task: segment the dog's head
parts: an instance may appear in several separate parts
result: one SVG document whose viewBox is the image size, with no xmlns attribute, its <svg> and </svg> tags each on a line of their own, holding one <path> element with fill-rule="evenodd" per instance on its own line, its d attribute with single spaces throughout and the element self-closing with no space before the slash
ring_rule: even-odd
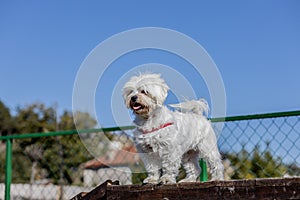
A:
<svg viewBox="0 0 300 200">
<path fill-rule="evenodd" d="M 134 114 L 142 117 L 147 118 L 151 112 L 157 108 L 157 106 L 161 106 L 167 97 L 167 93 L 169 88 L 165 82 L 160 76 L 160 74 L 145 73 L 138 76 L 134 76 L 124 85 L 123 90 L 123 97 L 125 101 L 126 106 L 133 110 Z"/>
</svg>

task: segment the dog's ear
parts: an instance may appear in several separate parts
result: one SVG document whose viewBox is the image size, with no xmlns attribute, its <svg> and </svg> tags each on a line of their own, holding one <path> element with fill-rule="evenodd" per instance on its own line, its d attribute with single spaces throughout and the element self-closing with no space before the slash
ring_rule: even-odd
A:
<svg viewBox="0 0 300 200">
<path fill-rule="evenodd" d="M 164 82 L 163 84 L 153 85 L 153 86 L 154 91 L 152 92 L 156 94 L 153 95 L 154 101 L 155 99 L 156 104 L 163 105 L 163 104 L 167 97 L 169 88 Z"/>
<path fill-rule="evenodd" d="M 130 94 L 131 96 L 134 91 L 133 88 L 129 86 L 125 86 L 124 88 L 123 86 L 122 93 L 123 99 L 125 104 L 127 108 L 130 108 L 130 100 L 129 102 L 130 98 Z"/>
<path fill-rule="evenodd" d="M 122 95 L 124 100 L 126 100 L 128 96 L 132 93 L 132 90 L 128 88 L 126 88 L 124 87 L 122 91 Z"/>
<path fill-rule="evenodd" d="M 156 98 L 156 102 L 157 104 L 162 105 L 166 99 L 168 94 L 169 87 L 166 83 L 164 79 L 162 79 L 160 74 L 157 74 L 156 80 L 155 84 L 158 88 L 157 92 L 155 96 Z"/>
</svg>

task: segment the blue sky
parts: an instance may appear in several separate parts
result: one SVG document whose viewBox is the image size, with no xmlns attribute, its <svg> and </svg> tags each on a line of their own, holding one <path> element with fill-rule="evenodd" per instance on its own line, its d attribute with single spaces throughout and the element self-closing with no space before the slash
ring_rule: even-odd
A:
<svg viewBox="0 0 300 200">
<path fill-rule="evenodd" d="M 283 111 L 296 110 L 300 109 L 299 77 L 300 73 L 300 1 L 278 1 L 274 0 L 260 1 L 155 1 L 49 1 L 32 1 L 0 1 L 0 99 L 13 111 L 18 105 L 23 106 L 37 101 L 52 105 L 57 103 L 60 110 L 72 110 L 72 97 L 73 85 L 78 71 L 83 61 L 98 44 L 115 34 L 134 28 L 151 27 L 161 27 L 178 31 L 192 38 L 204 47 L 216 64 L 222 76 L 227 95 L 227 115 L 237 115 Z M 111 65 L 103 80 L 99 83 L 96 98 L 97 115 L 104 127 L 116 125 L 111 114 L 111 105 L 112 90 L 121 76 L 135 66 L 152 62 L 161 63 L 175 68 L 186 77 L 197 92 L 197 97 L 206 97 L 209 101 L 209 95 L 201 78 L 195 77 L 189 65 L 175 56 L 159 51 L 150 50 L 139 52 L 135 52 L 124 56 Z"/>
</svg>

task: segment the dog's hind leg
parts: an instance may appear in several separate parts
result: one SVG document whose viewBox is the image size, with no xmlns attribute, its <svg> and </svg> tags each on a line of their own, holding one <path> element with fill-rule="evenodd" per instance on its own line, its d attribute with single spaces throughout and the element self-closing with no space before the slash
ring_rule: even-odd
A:
<svg viewBox="0 0 300 200">
<path fill-rule="evenodd" d="M 214 145 L 212 145 L 209 150 L 205 153 L 204 153 L 203 157 L 208 164 L 209 168 L 210 168 L 211 176 L 211 180 L 223 180 L 224 178 L 224 174 L 223 176 L 224 171 L 224 167 L 222 163 L 221 156 L 219 152 L 216 144 Z M 208 150 L 207 148 L 206 150 Z"/>
<path fill-rule="evenodd" d="M 208 166 L 210 167 L 211 173 L 211 180 L 223 180 L 224 178 L 224 167 L 222 163 L 220 154 L 215 152 L 216 155 L 210 156 L 212 157 L 207 157 Z"/>
<path fill-rule="evenodd" d="M 207 135 L 207 139 L 206 137 L 205 140 L 199 144 L 198 143 L 198 148 L 200 155 L 207 163 L 210 169 L 211 176 L 211 180 L 223 180 L 224 178 L 224 174 L 223 176 L 224 171 L 224 167 L 222 163 L 221 156 L 218 149 L 217 143 L 217 139 L 213 130 L 209 125 L 208 129 L 205 130 L 209 132 Z"/>
<path fill-rule="evenodd" d="M 196 182 L 199 177 L 200 173 L 201 173 L 201 169 L 199 165 L 199 152 L 192 150 L 190 150 L 183 155 L 182 164 L 186 174 L 186 177 L 180 181 L 178 182 Z"/>
</svg>

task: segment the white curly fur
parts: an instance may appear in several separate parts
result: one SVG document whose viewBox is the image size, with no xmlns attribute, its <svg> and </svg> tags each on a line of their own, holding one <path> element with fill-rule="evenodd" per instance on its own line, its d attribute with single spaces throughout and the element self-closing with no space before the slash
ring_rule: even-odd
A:
<svg viewBox="0 0 300 200">
<path fill-rule="evenodd" d="M 123 96 L 127 107 L 133 110 L 136 117 L 134 121 L 136 128 L 134 132 L 136 146 L 146 167 L 149 176 L 144 180 L 144 183 L 175 183 L 179 168 L 182 165 L 186 172 L 186 177 L 180 182 L 195 182 L 199 176 L 201 171 L 199 164 L 200 157 L 206 160 L 210 169 L 212 180 L 223 180 L 223 167 L 217 145 L 217 140 L 211 124 L 202 113 L 208 111 L 208 104 L 204 99 L 188 101 L 183 103 L 170 105 L 180 111 L 172 111 L 163 105 L 169 88 L 163 79 L 157 74 L 147 73 L 132 77 L 125 85 L 123 89 Z"/>
</svg>

